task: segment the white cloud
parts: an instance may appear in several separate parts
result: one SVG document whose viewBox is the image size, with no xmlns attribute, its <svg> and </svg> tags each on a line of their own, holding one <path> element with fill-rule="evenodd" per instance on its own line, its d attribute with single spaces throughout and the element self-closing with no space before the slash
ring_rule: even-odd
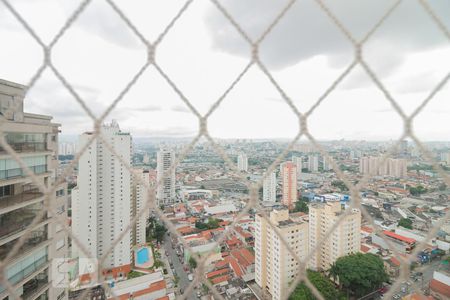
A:
<svg viewBox="0 0 450 300">
<path fill-rule="evenodd" d="M 159 45 L 156 54 L 157 61 L 185 96 L 201 113 L 205 113 L 223 94 L 249 61 L 250 48 L 223 16 L 209 1 L 194 1 Z M 105 1 L 93 1 L 61 39 L 53 50 L 53 62 L 98 117 L 112 103 L 146 61 L 147 55 L 145 47 Z M 301 112 L 307 111 L 353 59 L 353 49 L 346 39 L 312 0 L 298 1 L 262 44 L 261 57 L 270 67 L 273 75 Z M 413 111 L 450 68 L 450 48 L 441 32 L 415 1 L 405 1 L 365 45 L 364 57 L 407 113 Z M 309 124 L 312 133 L 322 139 L 350 138 L 367 139 L 396 138 L 401 130 L 401 121 L 385 98 L 358 66 L 323 102 L 313 114 Z M 269 137 L 293 137 L 298 131 L 298 120 L 264 74 L 254 65 L 210 117 L 208 128 L 214 137 L 260 138 Z M 198 128 L 198 122 L 178 95 L 151 65 L 120 102 L 109 117 L 118 119 L 123 129 L 137 136 L 194 136 Z M 0 78 L 27 84 L 42 62 L 44 54 L 38 45 L 0 3 L 0 37 L 3 42 L 0 48 Z M 50 71 L 46 71 L 27 97 L 25 106 L 27 111 L 54 115 L 54 120 L 62 124 L 63 133 L 76 134 L 92 128 L 92 121 Z M 154 41 L 182 6 L 184 1 L 115 0 L 117 4 L 149 41 Z M 67 0 L 42 0 L 38 1 L 11 1 L 46 43 L 51 40 L 76 7 L 76 2 Z M 357 38 L 363 36 L 392 2 L 387 0 L 373 0 L 362 3 L 357 0 L 327 1 L 329 6 Z M 258 36 L 284 5 L 283 1 L 254 0 L 250 1 L 229 0 L 222 3 L 252 37 Z M 423 139 L 447 139 L 450 133 L 446 124 L 449 88 L 445 87 L 418 118 L 415 128 Z M 450 3 L 446 1 L 429 1 L 442 19 L 450 28 Z"/>
</svg>

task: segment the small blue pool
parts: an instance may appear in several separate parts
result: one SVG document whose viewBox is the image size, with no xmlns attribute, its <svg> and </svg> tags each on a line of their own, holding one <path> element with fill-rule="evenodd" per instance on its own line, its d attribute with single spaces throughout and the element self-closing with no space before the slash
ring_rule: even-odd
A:
<svg viewBox="0 0 450 300">
<path fill-rule="evenodd" d="M 148 248 L 146 247 L 137 251 L 137 264 L 139 264 L 139 265 L 147 263 L 149 260 L 149 255 Z"/>
</svg>

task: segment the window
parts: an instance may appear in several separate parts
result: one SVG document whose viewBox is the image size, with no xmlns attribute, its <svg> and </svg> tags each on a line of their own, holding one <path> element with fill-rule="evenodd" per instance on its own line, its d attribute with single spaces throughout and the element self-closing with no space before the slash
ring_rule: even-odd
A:
<svg viewBox="0 0 450 300">
<path fill-rule="evenodd" d="M 13 195 L 13 187 L 15 186 L 11 185 L 6 185 L 8 186 L 4 186 L 0 187 L 0 198 L 3 197 Z"/>
</svg>

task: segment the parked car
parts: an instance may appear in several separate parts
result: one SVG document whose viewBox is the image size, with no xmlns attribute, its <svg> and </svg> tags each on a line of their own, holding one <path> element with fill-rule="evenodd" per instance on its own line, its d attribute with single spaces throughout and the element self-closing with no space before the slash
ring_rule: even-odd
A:
<svg viewBox="0 0 450 300">
<path fill-rule="evenodd" d="M 189 273 L 188 275 L 188 279 L 189 281 L 193 281 L 194 278 L 192 273 Z"/>
</svg>

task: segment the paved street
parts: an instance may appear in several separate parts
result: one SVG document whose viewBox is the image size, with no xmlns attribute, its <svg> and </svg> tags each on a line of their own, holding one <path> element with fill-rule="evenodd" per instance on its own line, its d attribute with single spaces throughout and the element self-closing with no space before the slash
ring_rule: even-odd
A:
<svg viewBox="0 0 450 300">
<path fill-rule="evenodd" d="M 186 290 L 190 283 L 188 279 L 188 273 L 183 270 L 183 265 L 180 261 L 179 257 L 177 256 L 176 251 L 175 249 L 172 249 L 172 241 L 168 234 L 167 233 L 164 237 L 164 248 L 166 252 L 167 257 L 169 257 L 172 262 L 173 266 L 174 271 L 175 270 L 176 274 L 179 279 L 178 286 L 184 291 Z M 195 300 L 197 299 L 196 294 L 197 290 L 193 290 L 192 294 L 188 297 L 186 298 L 190 300 Z"/>
</svg>

